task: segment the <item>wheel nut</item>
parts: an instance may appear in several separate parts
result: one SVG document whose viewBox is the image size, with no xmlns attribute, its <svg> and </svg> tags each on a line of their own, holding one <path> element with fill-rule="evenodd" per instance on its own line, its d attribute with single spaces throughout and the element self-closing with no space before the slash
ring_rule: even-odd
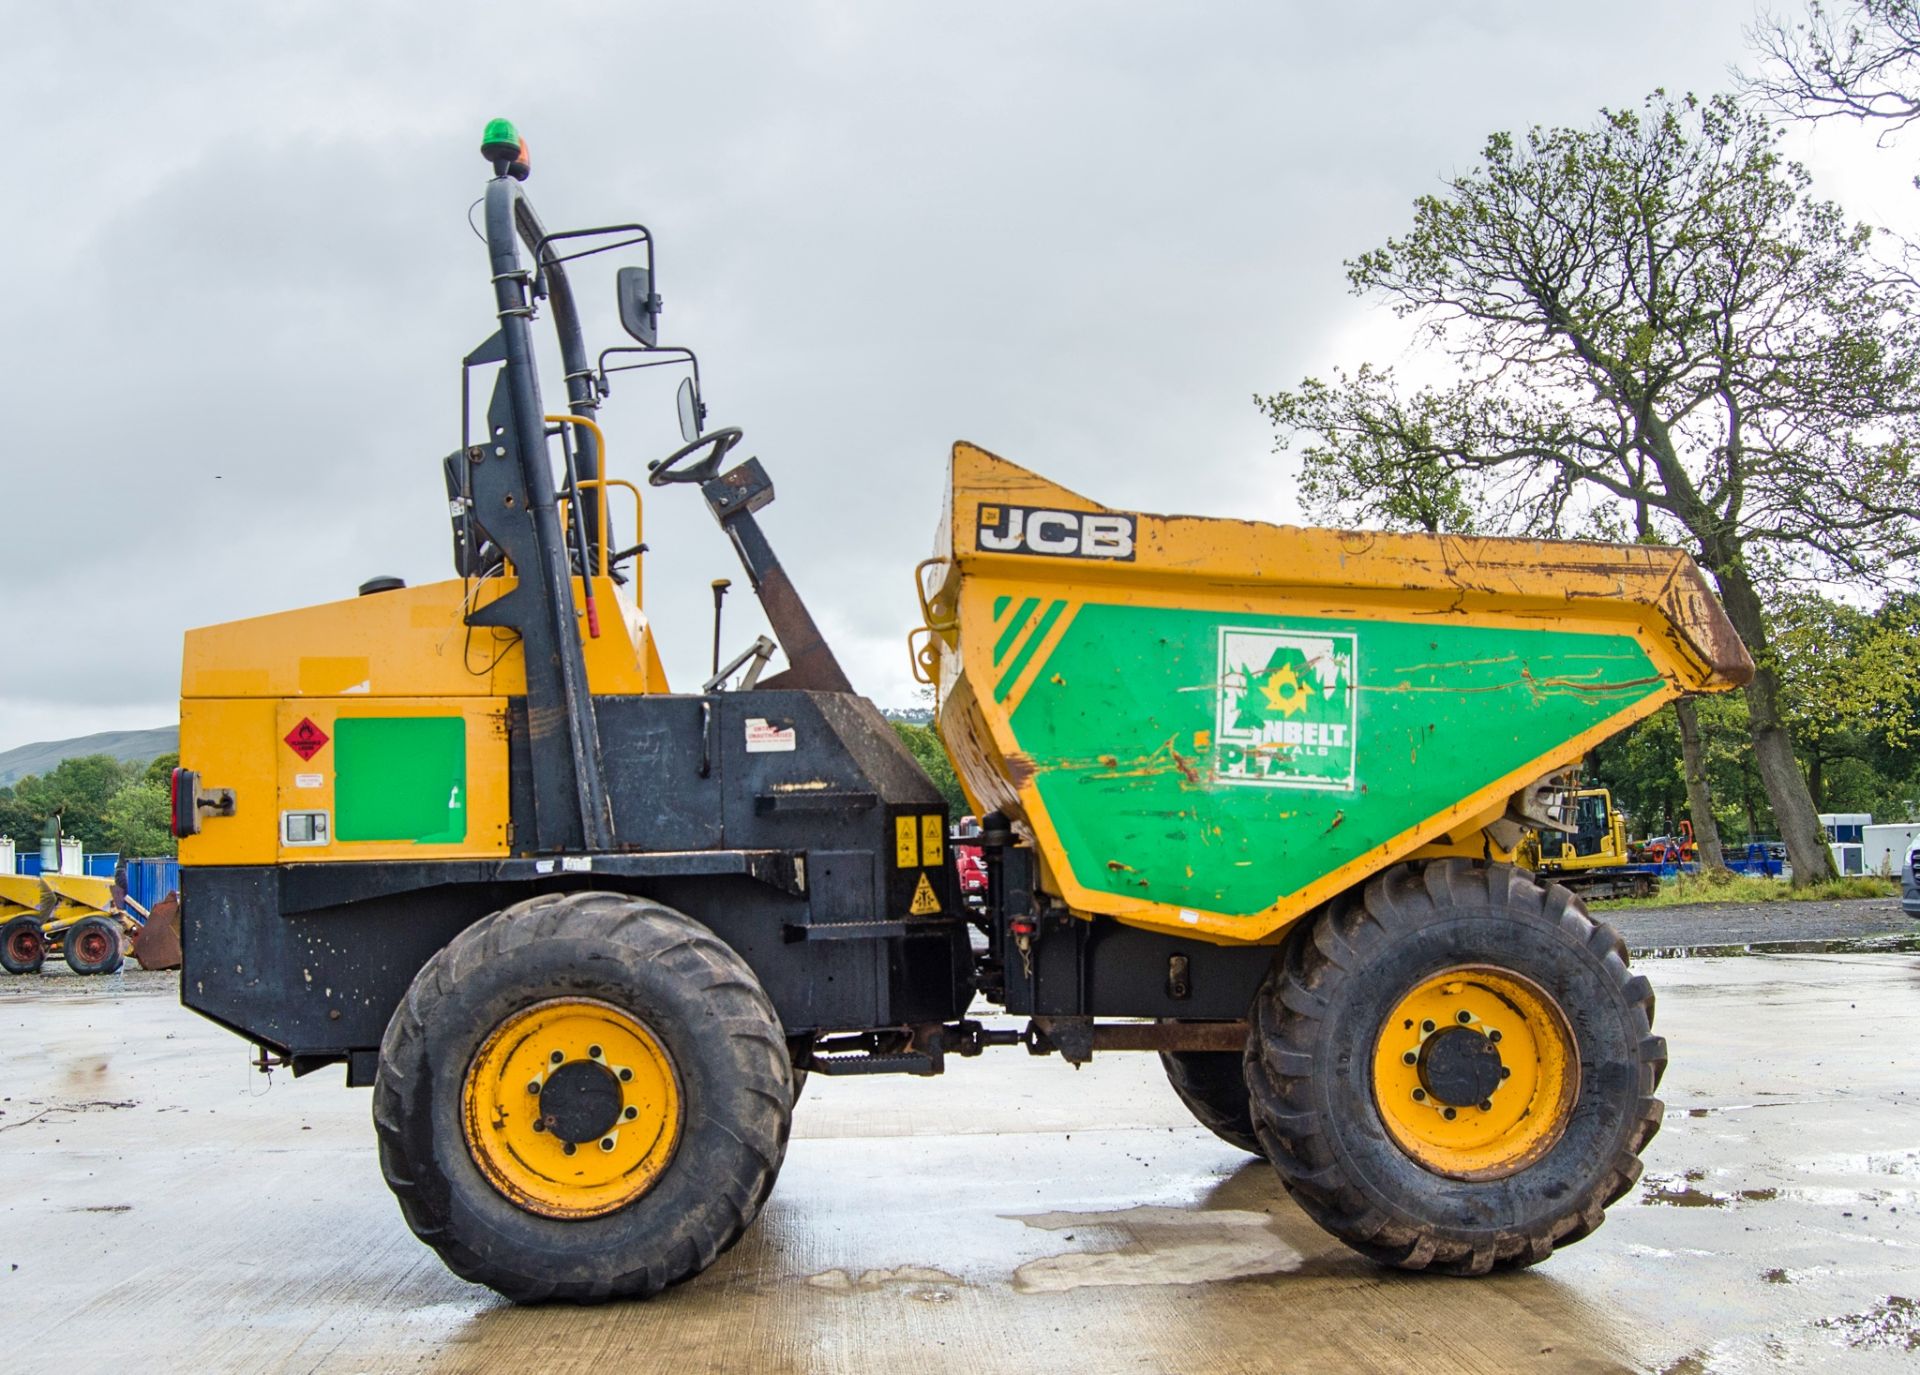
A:
<svg viewBox="0 0 1920 1375">
<path fill-rule="evenodd" d="M 1418 1060 L 1417 1052 L 1409 1050 L 1403 1054 L 1402 1059 L 1404 1064 L 1411 1066 L 1416 1064 Z"/>
<path fill-rule="evenodd" d="M 532 1094 L 540 1094 L 542 1086 L 538 1080 L 528 1082 L 527 1091 Z"/>
<path fill-rule="evenodd" d="M 1436 1028 L 1436 1024 L 1430 1018 L 1421 1022 L 1421 1030 L 1426 1033 L 1432 1033 Z"/>
<path fill-rule="evenodd" d="M 624 1118 L 630 1121 L 637 1118 L 637 1108 L 633 1106 L 629 1106 L 624 1109 Z"/>
<path fill-rule="evenodd" d="M 614 1149 L 615 1143 L 614 1138 L 610 1136 L 601 1140 L 600 1145 L 603 1152 L 610 1152 Z"/>
<path fill-rule="evenodd" d="M 1425 1090 L 1420 1088 L 1415 1088 L 1412 1092 L 1412 1098 L 1417 1102 L 1425 1102 L 1427 1096 Z"/>
<path fill-rule="evenodd" d="M 589 1046 L 589 1057 L 596 1060 L 602 1058 L 602 1048 L 598 1045 Z"/>
<path fill-rule="evenodd" d="M 575 1144 L 571 1142 L 567 1142 L 563 1144 L 563 1153 L 568 1156 L 575 1154 L 576 1148 Z"/>
<path fill-rule="evenodd" d="M 1452 1107 L 1446 1107 L 1443 1112 L 1444 1119 L 1451 1121 L 1455 1119 L 1457 1115 L 1456 1110 Z"/>
<path fill-rule="evenodd" d="M 629 1068 L 622 1068 L 619 1072 L 619 1079 L 624 1082 L 631 1081 L 633 1077 L 633 1071 Z"/>
<path fill-rule="evenodd" d="M 1484 1112 L 1490 1112 L 1492 1105 L 1490 1100 L 1484 1100 L 1479 1106 L 1480 1110 Z"/>
<path fill-rule="evenodd" d="M 550 1058 L 551 1063 L 557 1065 L 563 1063 L 564 1059 L 564 1052 L 556 1050 L 551 1053 Z"/>
<path fill-rule="evenodd" d="M 1502 1081 L 1511 1077 L 1511 1068 L 1502 1066 L 1501 1075 Z"/>
<path fill-rule="evenodd" d="M 532 1123 L 532 1130 L 536 1132 L 544 1132 L 545 1128 L 543 1120 L 539 1118 L 535 1118 Z"/>
<path fill-rule="evenodd" d="M 1502 1038 L 1501 1032 L 1497 1030 L 1490 1030 L 1487 1034 L 1490 1041 L 1495 1042 L 1499 1042 Z"/>
<path fill-rule="evenodd" d="M 1472 1020 L 1472 1015 L 1469 1011 L 1462 1009 L 1457 1014 L 1457 1021 L 1462 1024 L 1469 1024 Z"/>
</svg>

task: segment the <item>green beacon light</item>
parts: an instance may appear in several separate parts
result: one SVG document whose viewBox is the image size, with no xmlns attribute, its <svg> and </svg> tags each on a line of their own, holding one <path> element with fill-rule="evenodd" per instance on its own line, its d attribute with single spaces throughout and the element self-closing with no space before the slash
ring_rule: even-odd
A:
<svg viewBox="0 0 1920 1375">
<path fill-rule="evenodd" d="M 486 124 L 480 150 L 484 158 L 494 165 L 497 171 L 523 181 L 527 178 L 530 167 L 530 159 L 525 141 L 511 121 L 503 118 L 495 118 Z"/>
</svg>

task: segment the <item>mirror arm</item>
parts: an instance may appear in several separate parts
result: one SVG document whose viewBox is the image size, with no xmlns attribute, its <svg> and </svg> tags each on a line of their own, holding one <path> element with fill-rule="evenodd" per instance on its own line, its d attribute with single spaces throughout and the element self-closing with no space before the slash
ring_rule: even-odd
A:
<svg viewBox="0 0 1920 1375">
<path fill-rule="evenodd" d="M 678 346 L 649 348 L 638 346 L 614 346 L 603 350 L 598 357 L 597 368 L 602 396 L 607 393 L 606 378 L 613 373 L 662 366 L 682 362 L 690 364 L 701 420 L 705 419 L 705 410 L 698 359 L 693 350 Z M 625 364 L 609 368 L 605 362 L 610 356 L 633 353 L 647 354 L 651 356 L 649 361 Z"/>
</svg>

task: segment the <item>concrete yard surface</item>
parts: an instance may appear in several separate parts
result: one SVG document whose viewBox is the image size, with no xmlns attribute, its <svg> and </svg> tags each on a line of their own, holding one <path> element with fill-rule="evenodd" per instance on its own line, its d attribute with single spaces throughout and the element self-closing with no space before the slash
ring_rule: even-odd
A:
<svg viewBox="0 0 1920 1375">
<path fill-rule="evenodd" d="M 296 1081 L 251 1071 L 243 1044 L 177 1006 L 171 975 L 0 980 L 0 1018 L 8 1047 L 0 1107 L 0 1371 L 948 1372 L 1603 1371 L 1891 1370 L 1920 1368 L 1920 961 L 1903 953 L 1644 960 L 1672 1052 L 1665 1128 L 1648 1150 L 1646 1177 L 1597 1234 L 1532 1270 L 1466 1281 L 1382 1271 L 1328 1239 L 1291 1203 L 1264 1162 L 1241 1155 L 1191 1123 L 1150 1055 L 1108 1055 L 1082 1070 L 1008 1049 L 956 1064 L 943 1078 L 812 1079 L 778 1186 L 756 1228 L 707 1274 L 648 1303 L 517 1309 L 455 1278 L 406 1229 L 376 1167 L 366 1091 L 342 1089 L 338 1069 Z"/>
</svg>

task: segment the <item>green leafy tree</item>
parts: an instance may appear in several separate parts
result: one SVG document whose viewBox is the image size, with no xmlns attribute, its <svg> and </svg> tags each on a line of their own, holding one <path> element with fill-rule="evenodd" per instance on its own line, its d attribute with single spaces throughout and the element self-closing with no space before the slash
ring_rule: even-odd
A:
<svg viewBox="0 0 1920 1375">
<path fill-rule="evenodd" d="M 1780 674 L 1785 711 L 1806 764 L 1812 797 L 1821 810 L 1835 809 L 1827 794 L 1828 773 L 1835 763 L 1848 759 L 1872 773 L 1871 744 L 1875 739 L 1897 750 L 1915 740 L 1914 685 L 1920 678 L 1920 628 L 1893 606 L 1884 614 L 1871 614 L 1822 596 L 1807 594 L 1786 599 L 1775 610 L 1773 647 Z M 1854 768 L 1855 788 L 1876 789 Z"/>
<path fill-rule="evenodd" d="M 170 786 L 172 773 L 179 763 L 179 756 L 177 752 L 171 752 L 159 756 L 149 763 L 143 776 L 146 780 Z"/>
<path fill-rule="evenodd" d="M 1727 97 L 1672 99 L 1657 91 L 1639 110 L 1605 111 L 1593 126 L 1493 135 L 1476 166 L 1416 203 L 1412 231 L 1347 264 L 1355 292 L 1382 296 L 1454 365 L 1455 381 L 1410 389 L 1372 365 L 1262 399 L 1284 446 L 1303 439 L 1304 488 L 1317 513 L 1420 526 L 1405 486 L 1426 488 L 1418 503 L 1442 529 L 1463 509 L 1483 531 L 1550 536 L 1591 533 L 1680 543 L 1706 568 L 1759 667 L 1745 694 L 1753 760 L 1801 882 L 1829 877 L 1832 866 L 1796 756 L 1764 612 L 1769 591 L 1800 577 L 1869 582 L 1906 567 L 1920 545 L 1910 500 L 1920 378 L 1920 328 L 1904 280 L 1871 256 L 1870 232 L 1809 195 L 1807 173 L 1779 156 L 1773 130 Z"/>
<path fill-rule="evenodd" d="M 896 720 L 891 722 L 893 728 L 941 793 L 952 813 L 956 817 L 968 812 L 968 805 L 954 770 L 934 727 Z"/>
<path fill-rule="evenodd" d="M 175 843 L 170 831 L 169 790 L 166 785 L 147 778 L 128 780 L 107 802 L 102 818 L 110 840 L 109 848 L 128 858 L 171 857 L 175 852 Z"/>
<path fill-rule="evenodd" d="M 63 836 L 79 839 L 88 851 L 108 851 L 115 848 L 105 816 L 109 801 L 137 771 L 105 754 L 67 758 L 48 774 L 21 778 L 0 799 L 0 833 L 10 834 L 24 849 L 37 845 L 47 818 L 59 814 Z"/>
</svg>

